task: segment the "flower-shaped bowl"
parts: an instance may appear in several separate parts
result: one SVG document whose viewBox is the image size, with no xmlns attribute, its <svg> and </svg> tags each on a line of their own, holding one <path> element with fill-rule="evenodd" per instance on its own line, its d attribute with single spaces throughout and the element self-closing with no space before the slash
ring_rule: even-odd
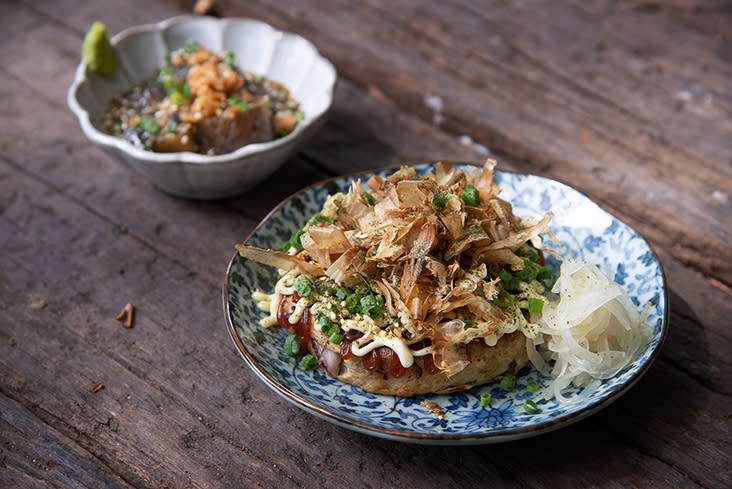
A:
<svg viewBox="0 0 732 489">
<path fill-rule="evenodd" d="M 320 54 L 311 42 L 297 35 L 280 31 L 263 22 L 251 19 L 180 16 L 157 23 L 130 27 L 111 38 L 117 60 L 117 70 L 111 78 L 92 72 L 84 62 L 79 65 L 67 96 L 68 105 L 78 118 L 83 131 L 90 140 L 146 177 L 165 192 L 182 197 L 203 199 L 222 198 L 242 193 L 271 174 L 289 159 L 301 144 L 321 126 L 332 103 L 336 72 L 332 64 Z M 166 52 L 182 47 L 188 40 L 195 40 L 214 52 L 233 51 L 241 70 L 261 75 L 284 84 L 298 101 L 305 116 L 292 133 L 269 142 L 248 144 L 230 153 L 213 156 L 189 152 L 161 153 L 140 149 L 123 139 L 106 133 L 102 128 L 104 114 L 112 98 L 151 77 L 163 66 Z"/>
</svg>

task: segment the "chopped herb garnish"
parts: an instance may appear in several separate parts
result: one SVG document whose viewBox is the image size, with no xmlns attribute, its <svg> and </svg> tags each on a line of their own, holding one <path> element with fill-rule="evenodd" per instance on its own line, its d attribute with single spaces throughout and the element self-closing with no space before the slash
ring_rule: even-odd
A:
<svg viewBox="0 0 732 489">
<path fill-rule="evenodd" d="M 302 359 L 300 363 L 300 367 L 305 370 L 312 370 L 316 368 L 318 363 L 318 362 L 315 357 L 311 354 L 306 354 Z"/>
<path fill-rule="evenodd" d="M 299 352 L 301 346 L 301 342 L 300 337 L 296 334 L 290 334 L 286 339 L 284 344 L 284 348 L 285 352 L 288 356 L 296 356 Z"/>
<path fill-rule="evenodd" d="M 516 380 L 516 375 L 508 374 L 503 377 L 500 383 L 499 387 L 503 390 L 507 392 L 512 392 L 515 386 Z"/>
<path fill-rule="evenodd" d="M 548 280 L 553 279 L 553 275 L 551 274 L 546 266 L 540 266 L 537 273 L 536 279 L 539 280 Z"/>
<path fill-rule="evenodd" d="M 182 86 L 182 93 L 185 97 L 187 99 L 191 98 L 192 94 L 190 86 L 188 82 L 184 82 Z"/>
<path fill-rule="evenodd" d="M 334 224 L 335 221 L 331 218 L 323 215 L 322 214 L 318 214 L 313 217 L 313 221 L 314 223 L 327 222 L 330 224 Z"/>
<path fill-rule="evenodd" d="M 514 300 L 513 296 L 504 289 L 500 289 L 499 294 L 507 300 L 504 301 L 497 297 L 493 299 L 493 303 L 498 306 L 502 308 L 506 308 L 514 304 Z"/>
<path fill-rule="evenodd" d="M 321 331 L 325 331 L 329 330 L 332 326 L 332 322 L 328 316 L 324 315 L 320 315 L 317 319 Z"/>
<path fill-rule="evenodd" d="M 179 107 L 181 107 L 185 104 L 186 100 L 186 97 L 182 94 L 184 93 L 178 92 L 176 91 L 169 94 L 169 98 L 170 102 Z"/>
<path fill-rule="evenodd" d="M 228 105 L 231 107 L 236 107 L 240 112 L 244 112 L 248 110 L 248 104 L 242 100 L 240 94 L 232 94 L 228 99 Z"/>
<path fill-rule="evenodd" d="M 298 110 L 295 110 L 294 113 L 295 116 L 298 121 L 300 121 L 304 120 L 305 116 L 303 112 Z"/>
<path fill-rule="evenodd" d="M 199 43 L 195 40 L 190 40 L 185 43 L 184 47 L 184 51 L 188 54 L 192 54 L 196 49 L 199 45 Z"/>
<path fill-rule="evenodd" d="M 345 299 L 346 307 L 351 314 L 355 314 L 359 311 L 360 299 L 358 295 L 354 293 L 350 295 Z"/>
<path fill-rule="evenodd" d="M 341 343 L 344 337 L 337 332 L 333 332 L 329 337 L 329 341 L 334 344 L 336 344 L 336 345 Z"/>
<path fill-rule="evenodd" d="M 229 67 L 233 68 L 236 62 L 235 56 L 233 52 L 231 51 L 226 51 L 224 57 L 223 64 Z"/>
<path fill-rule="evenodd" d="M 348 289 L 347 289 L 343 287 L 339 287 L 336 292 L 336 297 L 340 300 L 345 300 L 347 296 L 348 298 L 349 293 Z"/>
<path fill-rule="evenodd" d="M 269 100 L 267 100 L 266 103 L 266 107 L 270 109 L 272 109 L 273 106 L 271 101 Z"/>
<path fill-rule="evenodd" d="M 523 407 L 526 412 L 530 414 L 535 414 L 539 412 L 538 406 L 537 405 L 534 401 L 530 400 L 526 400 L 523 405 Z"/>
<path fill-rule="evenodd" d="M 543 299 L 537 298 L 529 298 L 528 303 L 528 308 L 529 312 L 534 313 L 541 313 L 543 309 L 544 303 Z"/>
<path fill-rule="evenodd" d="M 526 390 L 532 393 L 536 393 L 540 389 L 540 385 L 538 382 L 534 381 L 529 381 L 526 386 Z"/>
<path fill-rule="evenodd" d="M 266 81 L 267 79 L 267 77 L 263 75 L 259 75 L 255 77 L 255 81 L 260 82 L 260 83 Z"/>
<path fill-rule="evenodd" d="M 292 247 L 299 251 L 303 251 L 304 249 L 301 242 L 301 237 L 305 232 L 302 230 L 297 230 L 292 236 L 288 242 L 283 246 L 284 251 L 288 251 Z"/>
<path fill-rule="evenodd" d="M 433 206 L 439 211 L 440 211 L 444 210 L 446 203 L 447 199 L 445 195 L 446 194 L 439 193 L 433 196 Z"/>
<path fill-rule="evenodd" d="M 361 194 L 365 201 L 368 206 L 374 206 L 376 205 L 376 201 L 372 195 L 368 192 L 362 192 L 362 194 Z"/>
<path fill-rule="evenodd" d="M 489 406 L 491 401 L 491 397 L 492 397 L 490 393 L 482 393 L 481 395 L 480 402 L 480 406 L 484 408 Z"/>
<path fill-rule="evenodd" d="M 480 201 L 479 192 L 474 186 L 470 185 L 466 185 L 463 190 L 460 197 L 466 205 L 473 206 L 477 206 Z"/>
<path fill-rule="evenodd" d="M 278 93 L 280 99 L 287 100 L 289 97 L 289 93 L 285 90 L 283 90 Z"/>
<path fill-rule="evenodd" d="M 294 287 L 300 297 L 305 297 L 305 298 L 309 297 L 312 293 L 313 289 L 310 279 L 305 275 L 301 275 L 294 283 Z"/>
<path fill-rule="evenodd" d="M 516 271 L 516 277 L 520 280 L 529 283 L 536 279 L 539 271 L 539 266 L 529 260 L 524 260 L 524 269 Z"/>
<path fill-rule="evenodd" d="M 499 277 L 504 283 L 509 284 L 514 277 L 511 273 L 511 272 L 504 268 L 499 274 Z"/>
<path fill-rule="evenodd" d="M 168 122 L 167 128 L 167 132 L 170 133 L 176 133 L 178 126 L 178 125 L 174 120 L 173 122 L 172 120 Z"/>
<path fill-rule="evenodd" d="M 143 116 L 138 123 L 136 127 L 151 135 L 156 135 L 160 133 L 161 128 L 154 118 L 150 116 Z"/>
</svg>

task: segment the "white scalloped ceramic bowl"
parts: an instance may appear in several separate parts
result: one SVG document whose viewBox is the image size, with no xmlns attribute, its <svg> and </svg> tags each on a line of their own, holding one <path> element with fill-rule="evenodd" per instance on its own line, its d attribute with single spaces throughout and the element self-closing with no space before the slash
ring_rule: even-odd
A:
<svg viewBox="0 0 732 489">
<path fill-rule="evenodd" d="M 78 118 L 83 131 L 90 140 L 149 179 L 163 191 L 180 197 L 206 199 L 228 197 L 245 191 L 271 174 L 293 155 L 300 144 L 315 132 L 323 123 L 332 103 L 336 72 L 331 63 L 320 55 L 311 42 L 297 35 L 280 31 L 261 21 L 241 18 L 220 19 L 208 17 L 180 16 L 154 24 L 139 25 L 125 30 L 114 36 L 112 42 L 118 62 L 118 70 L 112 78 L 88 71 L 85 63 L 79 65 L 67 96 L 68 105 Z M 241 69 L 284 83 L 299 102 L 305 117 L 291 134 L 270 142 L 249 144 L 227 154 L 211 156 L 189 152 L 158 153 L 137 148 L 125 140 L 105 133 L 100 127 L 103 115 L 112 97 L 152 76 L 163 65 L 165 52 L 181 47 L 191 39 L 216 52 L 233 51 Z"/>
</svg>

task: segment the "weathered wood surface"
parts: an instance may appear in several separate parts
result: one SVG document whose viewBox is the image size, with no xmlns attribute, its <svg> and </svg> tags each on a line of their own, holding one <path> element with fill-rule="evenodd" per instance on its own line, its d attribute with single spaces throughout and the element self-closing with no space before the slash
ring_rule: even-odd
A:
<svg viewBox="0 0 732 489">
<path fill-rule="evenodd" d="M 732 350 L 732 10 L 728 2 L 549 2 L 387 1 L 216 2 L 219 15 L 255 17 L 308 37 L 335 63 L 340 75 L 331 121 L 290 163 L 259 188 L 241 197 L 215 202 L 194 202 L 170 198 L 87 142 L 64 102 L 84 33 L 93 20 L 103 20 L 111 32 L 189 11 L 193 2 L 68 0 L 0 3 L 0 267 L 0 487 L 504 487 L 731 487 Z M 302 412 L 268 390 L 243 364 L 227 336 L 221 315 L 220 290 L 232 249 L 278 201 L 304 185 L 332 175 L 405 161 L 445 159 L 480 162 L 484 152 L 459 142 L 464 134 L 489 148 L 505 168 L 550 176 L 580 189 L 645 235 L 660 255 L 670 284 L 672 311 L 669 336 L 659 359 L 634 389 L 606 410 L 566 429 L 529 440 L 486 447 L 434 448 L 399 444 L 350 432 Z M 135 328 L 122 328 L 113 318 L 127 301 L 136 306 Z M 444 104 L 439 118 L 424 100 L 438 95 Z M 89 389 L 99 381 L 105 387 L 94 394 Z"/>
</svg>

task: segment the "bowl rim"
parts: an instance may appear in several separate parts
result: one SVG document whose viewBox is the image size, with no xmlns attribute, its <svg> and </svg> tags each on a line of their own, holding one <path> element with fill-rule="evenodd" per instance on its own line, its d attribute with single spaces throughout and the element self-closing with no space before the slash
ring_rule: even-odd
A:
<svg viewBox="0 0 732 489">
<path fill-rule="evenodd" d="M 161 32 L 175 25 L 185 23 L 214 22 L 220 26 L 244 22 L 266 26 L 275 35 L 295 37 L 312 47 L 317 61 L 330 72 L 329 82 L 318 93 L 327 96 L 327 103 L 317 112 L 306 113 L 304 118 L 289 135 L 267 142 L 246 144 L 234 151 L 218 155 L 207 155 L 191 152 L 179 152 L 163 153 L 144 150 L 136 147 L 126 140 L 103 132 L 92 124 L 89 112 L 77 98 L 78 89 L 85 83 L 91 83 L 87 75 L 87 64 L 82 61 L 76 68 L 74 78 L 67 92 L 67 103 L 71 111 L 77 116 L 82 130 L 88 139 L 100 146 L 114 149 L 132 156 L 137 159 L 154 163 L 180 163 L 199 164 L 228 163 L 277 149 L 283 149 L 303 135 L 327 113 L 333 104 L 335 84 L 337 80 L 337 71 L 331 62 L 323 56 L 314 44 L 306 38 L 294 33 L 280 30 L 261 20 L 243 17 L 218 18 L 209 16 L 196 16 L 187 14 L 172 17 L 155 23 L 140 24 L 129 27 L 111 37 L 111 43 L 115 48 L 123 39 L 143 33 L 152 32 Z"/>
</svg>

